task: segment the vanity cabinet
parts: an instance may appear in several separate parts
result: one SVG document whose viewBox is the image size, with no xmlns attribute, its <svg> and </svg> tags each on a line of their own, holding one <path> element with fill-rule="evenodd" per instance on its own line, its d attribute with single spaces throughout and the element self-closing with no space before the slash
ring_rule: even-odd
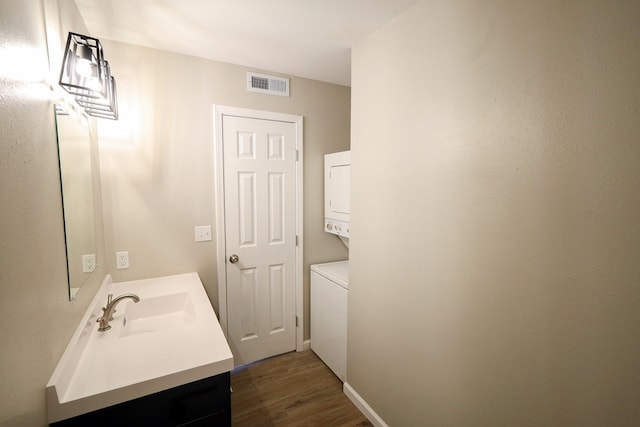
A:
<svg viewBox="0 0 640 427">
<path fill-rule="evenodd" d="M 175 427 L 180 426 L 231 426 L 230 377 L 230 373 L 226 372 L 221 374 L 122 403 L 64 420 L 49 425 L 53 427 L 120 426 L 152 426 L 156 427 L 169 426 Z"/>
<path fill-rule="evenodd" d="M 209 299 L 197 273 L 184 274 L 117 283 L 111 282 L 110 275 L 106 277 L 80 323 L 45 388 L 48 421 L 51 426 L 214 426 L 227 426 L 231 425 L 230 400 L 230 373 L 234 368 L 233 356 Z M 139 299 L 138 303 L 128 300 L 120 304 L 107 332 L 99 332 L 96 321 L 102 314 L 102 308 L 109 294 L 118 295 L 135 294 Z"/>
</svg>

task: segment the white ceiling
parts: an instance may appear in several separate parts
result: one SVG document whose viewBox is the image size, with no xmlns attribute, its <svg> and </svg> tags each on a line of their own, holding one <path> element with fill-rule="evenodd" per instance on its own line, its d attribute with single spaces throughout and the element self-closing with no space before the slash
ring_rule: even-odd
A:
<svg viewBox="0 0 640 427">
<path fill-rule="evenodd" d="M 418 0 L 75 0 L 91 35 L 102 38 L 272 71 L 344 85 L 350 86 L 350 48 L 358 41 L 374 31 Z"/>
</svg>

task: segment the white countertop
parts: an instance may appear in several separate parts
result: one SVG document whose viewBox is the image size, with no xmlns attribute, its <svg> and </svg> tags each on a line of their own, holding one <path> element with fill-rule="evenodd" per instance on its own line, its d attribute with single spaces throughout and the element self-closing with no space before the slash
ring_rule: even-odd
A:
<svg viewBox="0 0 640 427">
<path fill-rule="evenodd" d="M 232 354 L 197 273 L 179 275 L 111 284 L 109 276 L 103 283 L 63 355 L 47 386 L 47 398 L 49 422 L 61 420 L 232 370 L 234 366 Z M 171 322 L 158 323 L 158 329 L 151 331 L 134 329 L 131 319 L 127 330 L 125 318 L 133 319 L 136 307 L 132 300 L 126 299 L 118 303 L 110 331 L 99 332 L 96 320 L 101 314 L 108 293 L 112 293 L 114 298 L 125 293 L 133 293 L 140 297 L 140 305 L 160 296 L 188 296 L 188 311 L 172 314 Z"/>
</svg>

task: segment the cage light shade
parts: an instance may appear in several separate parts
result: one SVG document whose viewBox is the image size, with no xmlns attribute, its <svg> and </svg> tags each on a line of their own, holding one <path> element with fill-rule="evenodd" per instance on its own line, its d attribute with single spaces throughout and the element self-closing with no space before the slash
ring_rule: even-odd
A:
<svg viewBox="0 0 640 427">
<path fill-rule="evenodd" d="M 86 113 L 91 116 L 103 118 L 107 118 L 117 120 L 118 115 L 117 104 L 117 94 L 115 78 L 111 76 L 109 62 L 104 60 L 103 67 L 103 72 L 106 77 L 107 84 L 104 85 L 105 97 L 76 96 L 76 102 L 85 109 Z"/>
<path fill-rule="evenodd" d="M 105 62 L 103 50 L 101 43 L 97 38 L 70 32 L 67 39 L 63 61 L 60 76 L 59 83 L 62 88 L 73 95 L 92 98 L 106 98 L 108 89 L 109 80 L 105 72 Z"/>
<path fill-rule="evenodd" d="M 99 99 L 83 97 L 75 97 L 78 104 L 84 107 L 86 113 L 90 116 L 98 118 L 102 118 L 116 120 L 118 119 L 118 115 L 117 94 L 115 77 L 111 76 L 110 78 L 110 82 L 107 88 L 108 93 L 108 97 L 103 99 Z"/>
</svg>

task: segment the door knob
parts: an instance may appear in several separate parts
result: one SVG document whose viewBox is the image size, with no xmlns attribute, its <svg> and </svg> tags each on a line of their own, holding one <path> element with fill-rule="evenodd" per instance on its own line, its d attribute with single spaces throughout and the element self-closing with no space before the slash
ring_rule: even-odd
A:
<svg viewBox="0 0 640 427">
<path fill-rule="evenodd" d="M 229 257 L 229 262 L 233 264 L 237 263 L 239 260 L 239 256 L 235 254 L 234 254 Z"/>
</svg>

